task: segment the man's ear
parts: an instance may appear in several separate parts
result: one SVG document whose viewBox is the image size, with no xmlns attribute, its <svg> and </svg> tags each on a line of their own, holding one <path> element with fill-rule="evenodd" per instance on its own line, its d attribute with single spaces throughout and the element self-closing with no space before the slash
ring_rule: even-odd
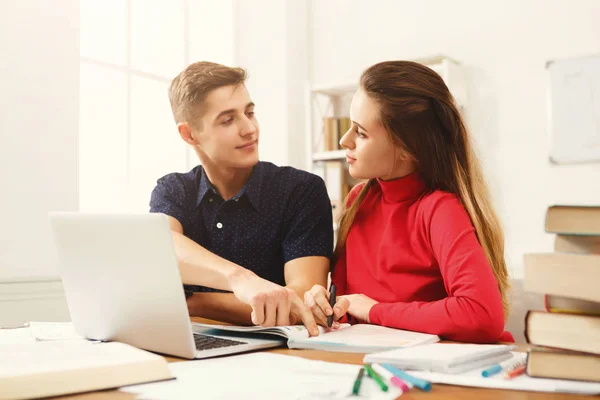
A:
<svg viewBox="0 0 600 400">
<path fill-rule="evenodd" d="M 180 135 L 183 140 L 187 143 L 191 145 L 197 145 L 198 143 L 196 139 L 193 134 L 191 126 L 186 122 L 182 122 L 177 124 L 177 128 Z"/>
</svg>

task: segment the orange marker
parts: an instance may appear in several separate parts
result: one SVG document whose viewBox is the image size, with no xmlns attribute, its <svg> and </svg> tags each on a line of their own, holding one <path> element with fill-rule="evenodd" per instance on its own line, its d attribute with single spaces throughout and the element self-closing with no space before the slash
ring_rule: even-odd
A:
<svg viewBox="0 0 600 400">
<path fill-rule="evenodd" d="M 515 377 L 519 376 L 525 373 L 526 369 L 526 365 L 521 365 L 509 371 L 505 374 L 505 379 L 511 379 Z"/>
</svg>

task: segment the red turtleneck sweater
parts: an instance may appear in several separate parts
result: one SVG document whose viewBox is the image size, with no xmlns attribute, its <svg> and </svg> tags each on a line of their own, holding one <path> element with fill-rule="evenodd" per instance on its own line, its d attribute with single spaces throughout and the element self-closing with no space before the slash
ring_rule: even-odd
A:
<svg viewBox="0 0 600 400">
<path fill-rule="evenodd" d="M 369 318 L 371 323 L 396 328 L 435 334 L 449 340 L 482 343 L 514 340 L 509 332 L 504 332 L 504 313 L 498 284 L 476 235 L 468 214 L 456 196 L 439 190 L 426 195 L 424 182 L 416 172 L 405 177 L 390 181 L 379 181 L 369 191 L 360 206 L 348 236 L 345 251 L 335 266 L 331 281 L 338 286 L 338 294 L 363 294 L 379 302 L 370 311 Z M 360 188 L 356 186 L 349 197 L 349 204 L 354 200 Z"/>
</svg>

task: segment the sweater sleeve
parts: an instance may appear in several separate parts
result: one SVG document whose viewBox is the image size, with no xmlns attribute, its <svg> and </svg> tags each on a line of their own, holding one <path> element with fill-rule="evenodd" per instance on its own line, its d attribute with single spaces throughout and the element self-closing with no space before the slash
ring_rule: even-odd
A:
<svg viewBox="0 0 600 400">
<path fill-rule="evenodd" d="M 469 216 L 457 197 L 447 193 L 441 193 L 424 208 L 425 231 L 428 236 L 433 254 L 438 263 L 448 297 L 434 302 L 413 302 L 379 303 L 372 307 L 369 316 L 371 323 L 397 328 L 436 334 L 450 340 L 480 343 L 497 342 L 502 335 L 504 323 L 504 313 L 498 284 L 482 247 L 479 243 Z"/>
</svg>

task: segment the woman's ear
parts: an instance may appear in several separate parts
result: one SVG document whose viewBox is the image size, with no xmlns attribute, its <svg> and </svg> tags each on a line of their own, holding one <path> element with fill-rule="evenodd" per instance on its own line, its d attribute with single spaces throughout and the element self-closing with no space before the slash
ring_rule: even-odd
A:
<svg viewBox="0 0 600 400">
<path fill-rule="evenodd" d="M 192 129 L 190 125 L 186 122 L 182 122 L 177 124 L 177 128 L 180 135 L 183 140 L 187 143 L 191 145 L 197 145 L 198 143 L 195 137 L 194 137 Z"/>
<path fill-rule="evenodd" d="M 396 146 L 395 149 L 395 158 L 400 161 L 413 161 L 414 157 L 408 152 L 404 146 Z"/>
</svg>

